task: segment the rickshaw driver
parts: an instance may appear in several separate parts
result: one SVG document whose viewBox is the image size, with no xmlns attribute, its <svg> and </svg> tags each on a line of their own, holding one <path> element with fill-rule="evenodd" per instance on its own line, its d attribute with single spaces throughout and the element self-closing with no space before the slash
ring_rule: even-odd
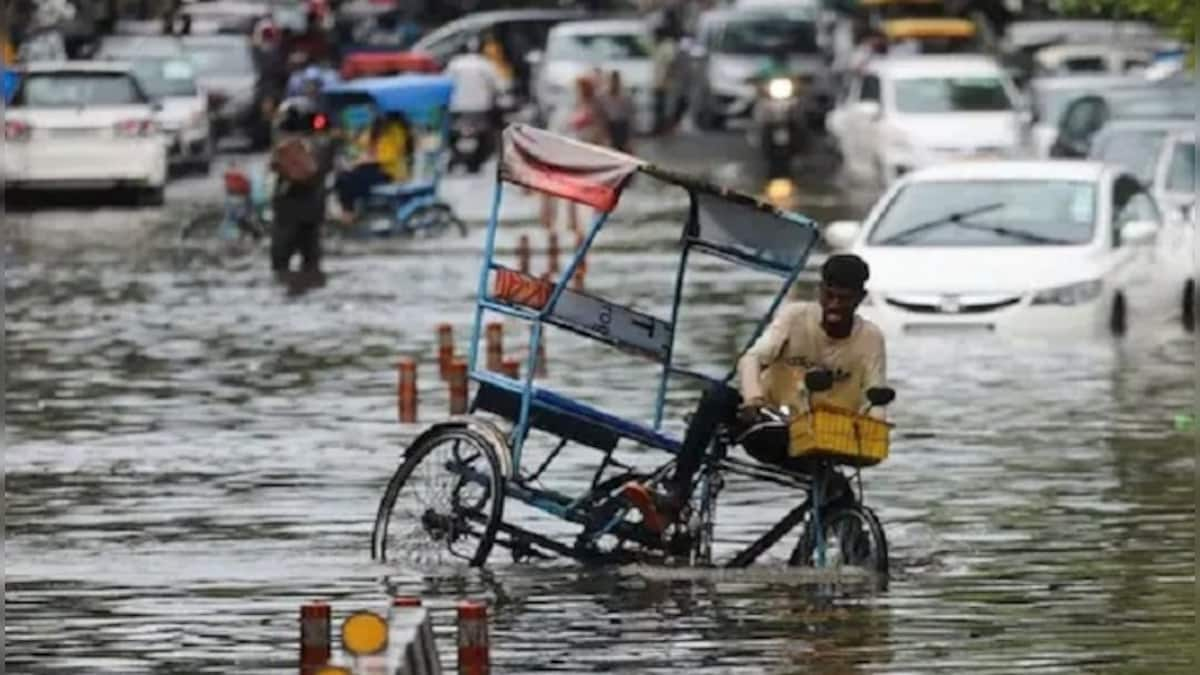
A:
<svg viewBox="0 0 1200 675">
<path fill-rule="evenodd" d="M 655 493 L 646 485 L 631 481 L 622 492 L 642 513 L 647 528 L 660 533 L 679 517 L 687 501 L 692 479 L 719 425 L 731 427 L 735 441 L 757 460 L 801 473 L 812 473 L 812 460 L 789 456 L 790 435 L 786 421 L 764 413 L 764 407 L 788 406 L 793 412 L 805 410 L 803 391 L 804 374 L 809 370 L 827 370 L 835 376 L 833 389 L 813 395 L 813 399 L 856 411 L 864 405 L 867 388 L 886 386 L 886 358 L 883 334 L 876 325 L 855 313 L 864 298 L 869 269 L 865 261 L 853 254 L 830 255 L 822 267 L 817 302 L 800 301 L 781 306 L 764 332 L 737 362 L 740 392 L 724 384 L 713 385 L 704 393 L 685 433 L 674 474 L 664 481 L 665 493 Z M 846 478 L 836 472 L 827 493 L 829 503 L 855 499 Z M 883 418 L 883 409 L 875 407 L 870 415 Z"/>
</svg>

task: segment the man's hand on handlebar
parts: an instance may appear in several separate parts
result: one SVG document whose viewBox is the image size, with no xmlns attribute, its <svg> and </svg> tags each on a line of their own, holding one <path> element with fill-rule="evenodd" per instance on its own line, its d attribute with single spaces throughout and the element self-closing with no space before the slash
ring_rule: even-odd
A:
<svg viewBox="0 0 1200 675">
<path fill-rule="evenodd" d="M 737 416 L 740 422 L 747 425 L 752 424 L 759 419 L 761 415 L 761 411 L 766 405 L 766 400 L 760 396 L 744 401 L 738 410 Z"/>
</svg>

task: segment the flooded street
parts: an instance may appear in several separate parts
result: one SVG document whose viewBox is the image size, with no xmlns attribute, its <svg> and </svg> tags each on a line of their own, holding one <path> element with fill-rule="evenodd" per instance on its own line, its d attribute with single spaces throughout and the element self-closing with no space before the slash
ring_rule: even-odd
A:
<svg viewBox="0 0 1200 675">
<path fill-rule="evenodd" d="M 180 222 L 220 205 L 219 171 L 172 185 L 164 210 L 77 208 L 8 215 L 6 267 L 6 666 L 9 673 L 295 673 L 298 606 L 317 597 L 331 600 L 336 622 L 355 608 L 382 608 L 390 592 L 419 595 L 433 608 L 445 667 L 454 666 L 453 607 L 463 597 L 489 600 L 494 672 L 769 673 L 1195 672 L 1195 440 L 1172 426 L 1174 417 L 1195 408 L 1194 342 L 1175 326 L 1124 340 L 1022 342 L 985 337 L 927 336 L 889 339 L 889 374 L 899 396 L 889 415 L 897 425 L 889 461 L 863 473 L 867 503 L 880 515 L 889 539 L 894 580 L 886 591 L 822 595 L 782 570 L 791 538 L 754 570 L 677 578 L 588 570 L 564 563 L 516 564 L 497 546 L 487 570 L 443 569 L 435 575 L 370 561 L 370 534 L 377 504 L 407 442 L 447 411 L 447 387 L 437 378 L 435 326 L 450 321 L 462 354 L 472 314 L 483 230 L 475 223 L 468 238 L 329 244 L 328 287 L 293 299 L 270 282 L 265 249 L 239 255 L 212 241 L 179 242 Z M 679 222 L 655 214 L 678 205 L 639 183 L 589 261 L 588 290 L 660 315 L 669 309 Z M 716 374 L 728 369 L 770 295 L 772 280 L 697 259 L 680 325 L 680 363 Z M 650 420 L 654 365 L 552 331 L 548 337 L 548 386 L 625 417 Z M 720 501 L 717 556 L 726 557 L 770 526 L 800 494 L 732 478 Z M 874 195 L 854 195 L 802 173 L 793 196 L 796 209 L 822 220 L 864 215 Z M 421 424 L 396 424 L 396 362 L 403 355 L 420 360 Z M 601 454 L 573 447 L 542 480 L 552 486 L 583 485 Z M 711 165 L 691 156 L 682 167 L 758 192 L 763 183 L 746 164 Z M 482 214 L 491 194 L 488 180 L 452 179 L 456 209 Z M 499 244 L 508 261 L 520 233 L 543 246 L 543 229 L 526 223 L 503 228 Z M 667 415 L 676 434 L 697 399 L 696 391 L 677 389 Z M 561 531 L 561 525 L 510 502 L 506 514 L 539 531 Z M 505 349 L 518 356 L 527 333 L 506 323 Z M 626 450 L 636 463 L 662 461 L 665 455 Z M 539 441 L 525 459 L 534 467 L 550 446 Z"/>
</svg>

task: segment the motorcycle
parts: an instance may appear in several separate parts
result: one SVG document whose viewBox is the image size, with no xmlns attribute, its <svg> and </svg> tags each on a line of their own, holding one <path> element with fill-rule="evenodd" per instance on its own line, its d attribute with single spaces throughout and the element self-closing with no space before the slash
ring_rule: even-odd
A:
<svg viewBox="0 0 1200 675">
<path fill-rule="evenodd" d="M 803 83 L 794 77 L 772 77 L 761 80 L 758 84 L 758 93 L 752 109 L 749 139 L 750 145 L 759 147 L 769 172 L 773 175 L 785 174 L 789 170 L 792 157 L 806 149 L 811 138 L 808 116 L 802 101 Z"/>
<path fill-rule="evenodd" d="M 493 115 L 489 113 L 458 113 L 453 116 L 450 132 L 451 166 L 464 165 L 470 174 L 478 173 L 483 163 L 489 158 L 493 151 Z"/>
</svg>

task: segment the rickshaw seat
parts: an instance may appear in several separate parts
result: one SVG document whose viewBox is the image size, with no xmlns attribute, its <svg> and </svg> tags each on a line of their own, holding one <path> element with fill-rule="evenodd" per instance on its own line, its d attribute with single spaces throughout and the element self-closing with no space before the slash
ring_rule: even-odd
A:
<svg viewBox="0 0 1200 675">
<path fill-rule="evenodd" d="M 387 183 L 374 186 L 371 189 L 372 196 L 391 199 L 408 198 L 434 193 L 437 187 L 432 183 L 422 182 L 410 182 L 408 183 Z"/>
<path fill-rule="evenodd" d="M 556 436 L 607 452 L 613 450 L 622 438 L 673 453 L 679 453 L 681 445 L 679 440 L 642 424 L 621 418 L 542 387 L 535 386 L 530 404 L 529 422 L 531 426 Z M 515 423 L 519 417 L 523 386 L 521 382 L 494 373 L 473 373 L 480 386 L 475 401 L 475 407 L 501 416 Z"/>
</svg>

